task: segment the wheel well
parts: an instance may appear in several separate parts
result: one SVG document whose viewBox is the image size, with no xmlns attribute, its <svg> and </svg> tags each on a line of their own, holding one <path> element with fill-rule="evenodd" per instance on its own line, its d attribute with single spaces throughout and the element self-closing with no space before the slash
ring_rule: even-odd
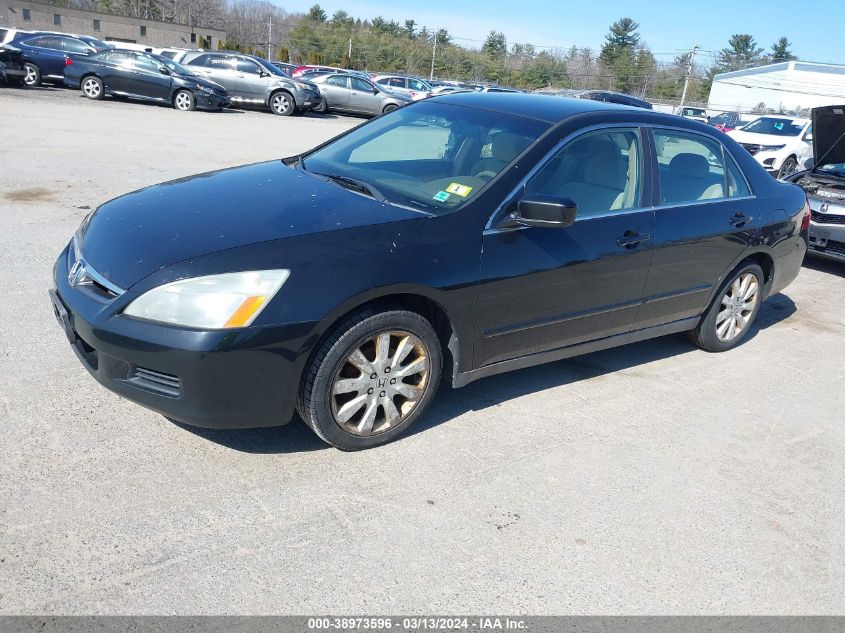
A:
<svg viewBox="0 0 845 633">
<path fill-rule="evenodd" d="M 388 103 L 390 104 L 385 105 L 382 111 L 383 114 L 387 112 L 389 109 L 390 111 L 400 108 L 396 104 L 392 104 Z"/>
<path fill-rule="evenodd" d="M 89 77 L 95 77 L 99 79 L 95 72 L 92 71 L 85 74 L 80 77 L 80 85 L 81 85 L 83 81 Z"/>
<path fill-rule="evenodd" d="M 371 310 L 375 313 L 393 310 L 406 310 L 419 314 L 429 321 L 434 329 L 440 342 L 443 355 L 444 367 L 444 374 L 449 376 L 451 381 L 452 368 L 456 367 L 457 358 L 453 356 L 457 352 L 456 343 L 451 345 L 452 337 L 456 334 L 447 313 L 438 303 L 431 299 L 422 295 L 403 293 L 380 297 L 359 305 L 336 318 L 325 330 L 312 348 L 305 371 L 310 363 L 313 356 L 320 348 L 324 340 L 331 336 L 339 325 L 355 313 L 367 310 Z"/>
<path fill-rule="evenodd" d="M 772 257 L 768 253 L 759 252 L 751 255 L 746 259 L 757 263 L 762 268 L 765 279 L 765 285 L 767 289 L 770 288 L 773 280 L 774 264 Z"/>
<path fill-rule="evenodd" d="M 294 104 L 294 107 L 296 107 L 296 101 L 292 93 L 287 89 L 283 88 L 279 88 L 271 92 L 267 100 L 267 104 L 269 108 L 274 96 L 279 93 L 283 93 L 287 94 Z"/>
</svg>

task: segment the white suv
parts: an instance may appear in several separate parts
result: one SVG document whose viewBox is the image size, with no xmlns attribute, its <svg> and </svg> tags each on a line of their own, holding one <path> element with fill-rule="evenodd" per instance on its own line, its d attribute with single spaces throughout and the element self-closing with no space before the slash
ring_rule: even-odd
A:
<svg viewBox="0 0 845 633">
<path fill-rule="evenodd" d="M 744 127 L 726 133 L 744 147 L 765 169 L 778 178 L 782 178 L 802 168 L 806 161 L 813 156 L 811 123 L 809 119 L 777 115 L 765 115 L 756 119 Z"/>
</svg>

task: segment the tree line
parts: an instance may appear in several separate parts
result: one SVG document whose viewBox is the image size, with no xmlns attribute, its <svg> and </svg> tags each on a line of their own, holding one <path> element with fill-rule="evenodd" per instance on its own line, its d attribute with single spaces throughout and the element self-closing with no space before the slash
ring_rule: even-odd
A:
<svg viewBox="0 0 845 633">
<path fill-rule="evenodd" d="M 404 73 L 450 79 L 491 82 L 529 89 L 556 88 L 613 90 L 651 99 L 678 100 L 689 73 L 688 101 L 706 101 L 714 74 L 795 59 L 789 40 L 783 36 L 766 51 L 751 34 L 733 34 L 724 49 L 691 59 L 691 52 L 678 54 L 671 61 L 659 63 L 640 33 L 640 24 L 625 16 L 612 24 L 599 51 L 586 47 L 539 49 L 531 43 L 509 42 L 504 32 L 491 31 L 479 48 L 467 46 L 446 29 L 432 29 L 411 19 L 400 22 L 379 17 L 365 21 L 339 9 L 329 16 L 317 3 L 304 14 L 288 12 L 266 0 L 53 0 L 55 4 L 226 30 L 228 37 L 219 47 L 253 53 L 295 63 L 323 64 L 355 69 Z"/>
</svg>

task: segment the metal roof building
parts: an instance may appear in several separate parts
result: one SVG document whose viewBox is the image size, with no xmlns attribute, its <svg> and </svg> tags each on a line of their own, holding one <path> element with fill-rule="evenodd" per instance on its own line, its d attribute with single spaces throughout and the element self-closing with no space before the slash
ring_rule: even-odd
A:
<svg viewBox="0 0 845 633">
<path fill-rule="evenodd" d="M 749 111 L 760 103 L 776 111 L 789 111 L 826 105 L 845 104 L 845 65 L 790 61 L 715 75 L 708 102 L 708 110 L 722 110 Z"/>
</svg>

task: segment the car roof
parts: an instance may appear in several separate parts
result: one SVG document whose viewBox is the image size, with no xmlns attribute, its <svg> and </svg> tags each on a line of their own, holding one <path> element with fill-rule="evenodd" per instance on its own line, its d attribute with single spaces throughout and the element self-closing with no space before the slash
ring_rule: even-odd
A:
<svg viewBox="0 0 845 633">
<path fill-rule="evenodd" d="M 456 105 L 492 110 L 519 116 L 525 116 L 552 123 L 581 113 L 597 111 L 625 111 L 646 112 L 644 109 L 612 103 L 582 99 L 573 99 L 550 95 L 502 92 L 484 93 L 473 91 L 469 92 L 455 92 L 433 96 L 437 101 Z"/>
</svg>

